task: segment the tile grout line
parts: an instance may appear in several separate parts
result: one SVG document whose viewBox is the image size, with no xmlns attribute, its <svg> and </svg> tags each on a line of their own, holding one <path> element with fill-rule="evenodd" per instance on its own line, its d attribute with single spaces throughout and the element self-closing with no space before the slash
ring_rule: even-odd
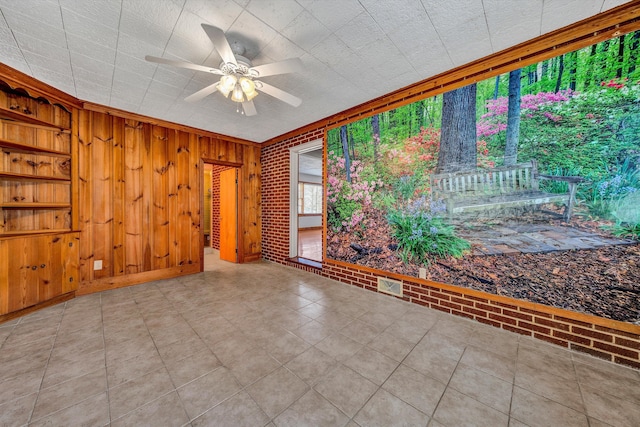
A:
<svg viewBox="0 0 640 427">
<path fill-rule="evenodd" d="M 32 422 L 32 418 L 40 396 L 48 368 L 58 336 L 58 335 L 64 314 L 66 312 L 68 301 L 64 303 L 64 304 L 58 325 L 56 329 L 55 336 L 50 348 L 49 355 L 45 364 L 44 368 L 38 389 L 36 398 L 34 401 L 33 406 L 30 412 L 27 424 L 29 424 Z M 54 412 L 59 412 L 59 410 Z"/>
<path fill-rule="evenodd" d="M 374 393 L 367 399 L 362 406 L 350 420 L 357 424 L 355 418 L 362 410 L 374 396 L 377 393 L 382 389 L 418 411 L 421 413 L 425 413 L 423 411 L 415 407 L 408 402 L 406 402 L 401 398 L 383 388 L 383 386 L 386 382 L 397 370 L 404 362 L 411 353 L 417 346 L 427 335 L 435 325 L 437 321 L 431 326 L 413 346 L 411 349 L 403 358 L 394 369 L 387 377 L 378 387 Z M 433 415 L 437 407 L 437 404 L 434 409 L 432 414 L 424 414 L 429 416 L 429 422 L 433 419 Z M 382 331 L 378 336 L 385 332 L 391 325 L 391 324 L 384 329 Z M 401 316 L 395 319 L 393 323 L 401 318 Z M 441 395 L 440 399 L 443 397 Z M 372 350 L 376 351 L 375 349 Z M 446 392 L 446 386 L 445 389 Z"/>
</svg>

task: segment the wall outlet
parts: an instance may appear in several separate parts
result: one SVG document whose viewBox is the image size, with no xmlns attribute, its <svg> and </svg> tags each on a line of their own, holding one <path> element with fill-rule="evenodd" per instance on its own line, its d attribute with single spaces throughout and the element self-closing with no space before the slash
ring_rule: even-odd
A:
<svg viewBox="0 0 640 427">
<path fill-rule="evenodd" d="M 424 279 L 426 279 L 426 268 L 419 268 L 419 278 Z"/>
<path fill-rule="evenodd" d="M 94 263 L 94 270 L 102 270 L 103 267 L 102 260 L 95 260 Z"/>
</svg>

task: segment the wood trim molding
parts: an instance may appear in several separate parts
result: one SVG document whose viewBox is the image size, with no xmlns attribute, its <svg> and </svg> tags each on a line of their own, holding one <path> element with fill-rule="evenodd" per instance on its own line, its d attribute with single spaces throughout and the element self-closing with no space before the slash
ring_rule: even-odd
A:
<svg viewBox="0 0 640 427">
<path fill-rule="evenodd" d="M 35 98 L 42 98 L 52 103 L 57 103 L 63 106 L 69 111 L 73 108 L 80 108 L 82 104 L 80 100 L 66 93 L 2 63 L 0 63 L 0 80 L 4 81 L 12 90 L 24 90 L 28 96 Z"/>
<path fill-rule="evenodd" d="M 121 276 L 110 277 L 89 281 L 81 282 L 76 293 L 77 296 L 85 295 L 97 292 L 125 287 L 162 279 L 173 278 L 185 275 L 194 274 L 200 272 L 200 263 L 193 263 L 195 264 L 186 265 L 158 270 L 155 270 Z"/>
<path fill-rule="evenodd" d="M 244 164 L 242 163 L 226 161 L 219 160 L 215 159 L 205 158 L 204 157 L 200 159 L 204 162 L 203 163 L 216 165 L 232 167 L 237 168 L 241 168 Z"/>
<path fill-rule="evenodd" d="M 0 324 L 11 320 L 17 318 L 21 317 L 44 308 L 52 306 L 75 298 L 75 290 L 58 296 L 48 300 L 26 308 L 16 311 L 2 315 L 0 315 Z"/>
<path fill-rule="evenodd" d="M 516 69 L 634 31 L 640 29 L 640 1 L 635 0 L 599 14 L 472 62 L 429 78 L 302 127 L 264 142 L 262 146 L 266 147 L 309 131 L 330 127 L 335 127 L 385 111 L 396 108 Z"/>
</svg>

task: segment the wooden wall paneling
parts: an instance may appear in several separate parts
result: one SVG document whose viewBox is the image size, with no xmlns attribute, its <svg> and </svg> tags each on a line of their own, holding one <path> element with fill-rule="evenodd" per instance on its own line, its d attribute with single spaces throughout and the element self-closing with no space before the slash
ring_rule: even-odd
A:
<svg viewBox="0 0 640 427">
<path fill-rule="evenodd" d="M 169 267 L 177 266 L 179 262 L 179 243 L 176 237 L 178 228 L 178 222 L 177 220 L 179 212 L 178 207 L 178 182 L 177 167 L 178 137 L 179 131 L 170 129 L 167 132 L 167 163 L 168 167 L 167 172 L 168 189 L 167 202 L 167 210 L 169 221 L 168 227 L 169 249 Z"/>
<path fill-rule="evenodd" d="M 5 217 L 7 221 L 5 231 L 26 230 L 34 230 L 38 225 L 36 216 L 32 211 L 18 210 L 5 210 Z M 26 174 L 37 173 L 35 157 L 34 155 L 17 152 L 13 152 L 7 155 L 6 171 L 16 173 Z M 36 197 L 38 184 L 34 182 L 28 182 L 10 181 L 5 184 L 9 187 L 9 200 L 13 202 L 33 202 Z M 21 141 L 27 144 L 31 144 L 35 143 L 35 129 L 11 123 L 5 122 L 3 128 L 3 138 L 12 141 Z"/>
<path fill-rule="evenodd" d="M 126 186 L 125 177 L 125 120 L 118 117 L 113 117 L 113 143 L 112 180 L 113 188 L 112 211 L 113 215 L 112 230 L 112 240 L 109 242 L 112 249 L 112 276 L 120 276 L 125 274 L 126 267 L 125 254 L 125 248 L 126 236 L 125 223 L 127 219 L 125 196 L 125 190 Z"/>
<path fill-rule="evenodd" d="M 62 268 L 62 286 L 61 293 L 66 293 L 78 290 L 79 281 L 78 272 L 79 237 L 79 233 L 69 233 L 63 235 L 62 248 L 62 260 L 61 264 Z"/>
<path fill-rule="evenodd" d="M 203 194 L 202 178 L 204 174 L 204 171 L 199 153 L 199 137 L 191 132 L 189 135 L 189 159 L 190 165 L 188 169 L 190 172 L 190 220 L 191 240 L 189 245 L 190 251 L 189 263 L 195 264 L 199 264 L 203 258 L 204 236 L 201 227 L 201 215 L 203 215 L 203 208 L 202 204 Z"/>
<path fill-rule="evenodd" d="M 151 228 L 154 239 L 153 252 L 152 269 L 157 269 L 168 268 L 170 259 L 169 244 L 169 229 L 170 217 L 168 216 L 169 188 L 169 172 L 173 169 L 171 164 L 168 160 L 167 151 L 167 129 L 159 126 L 152 126 L 151 138 L 152 148 L 152 155 L 153 193 L 154 197 L 151 218 L 152 226 Z"/>
<path fill-rule="evenodd" d="M 125 155 L 125 208 L 126 212 L 125 229 L 125 274 L 138 273 L 142 271 L 142 258 L 143 254 L 142 239 L 143 214 L 142 205 L 143 192 L 142 185 L 142 176 L 143 166 L 141 162 L 141 149 L 144 143 L 142 130 L 144 123 L 133 120 L 126 120 L 124 133 Z"/>
<path fill-rule="evenodd" d="M 75 107 L 71 116 L 72 119 L 71 124 L 71 133 L 69 141 L 69 151 L 71 154 L 72 162 L 75 162 L 71 175 L 70 197 L 70 201 L 72 206 L 70 218 L 71 222 L 70 226 L 72 230 L 76 231 L 79 229 L 78 225 L 79 211 L 78 213 L 79 201 L 79 185 L 78 162 L 79 119 L 78 119 L 80 111 Z"/>
<path fill-rule="evenodd" d="M 227 160 L 222 146 L 224 142 L 216 138 L 209 138 L 209 151 L 210 159 L 215 160 Z"/>
<path fill-rule="evenodd" d="M 91 146 L 92 182 L 91 190 L 92 200 L 92 209 L 93 213 L 91 217 L 93 261 L 102 260 L 102 270 L 93 270 L 93 279 L 111 276 L 112 266 L 112 223 L 114 219 L 112 209 L 112 152 L 113 136 L 112 131 L 113 125 L 111 117 L 103 114 L 93 114 Z"/>
<path fill-rule="evenodd" d="M 211 138 L 206 136 L 198 136 L 198 147 L 201 159 L 211 159 L 213 158 L 211 154 Z"/>
<path fill-rule="evenodd" d="M 61 294 L 62 292 L 63 269 L 62 260 L 62 236 L 58 235 L 53 235 L 39 238 L 39 251 L 37 259 L 32 260 L 32 264 L 35 260 L 35 266 L 39 272 L 38 293 L 38 302 L 43 302 Z"/>
<path fill-rule="evenodd" d="M 261 248 L 261 179 L 260 156 L 260 148 L 245 146 L 243 156 L 244 164 L 241 170 L 243 176 L 242 183 L 242 210 L 240 211 L 241 223 L 243 226 L 240 243 L 243 247 L 243 261 L 254 260 L 260 258 Z"/>
<path fill-rule="evenodd" d="M 191 237 L 191 199 L 192 195 L 190 183 L 190 179 L 193 172 L 190 169 L 190 156 L 189 152 L 190 138 L 190 134 L 182 131 L 178 131 L 177 136 L 176 164 L 177 182 L 177 208 L 178 214 L 176 218 L 177 224 L 177 233 L 173 238 L 178 242 L 177 253 L 177 266 L 185 265 L 190 263 L 191 249 L 190 251 Z"/>
<path fill-rule="evenodd" d="M 78 155 L 77 159 L 78 179 L 78 185 L 76 190 L 78 195 L 78 202 L 76 210 L 78 211 L 78 228 L 81 232 L 82 239 L 79 244 L 79 273 L 81 281 L 88 281 L 93 280 L 93 243 L 94 239 L 92 218 L 93 214 L 92 191 L 93 180 L 92 175 L 92 120 L 95 115 L 100 114 L 84 110 L 80 110 L 78 117 Z"/>
<path fill-rule="evenodd" d="M 9 270 L 9 245 L 8 240 L 0 240 L 0 316 L 9 312 Z M 0 232 L 2 232 L 2 224 L 0 224 Z"/>
<path fill-rule="evenodd" d="M 150 271 L 152 268 L 152 260 L 153 256 L 152 249 L 154 245 L 154 237 L 152 226 L 152 207 L 154 195 L 152 183 L 153 179 L 152 156 L 151 131 L 151 125 L 145 122 L 142 127 L 140 154 L 140 163 L 142 167 L 140 172 L 142 184 L 141 193 L 141 211 L 142 215 L 141 230 L 141 244 L 142 250 L 141 267 L 141 271 Z"/>
<path fill-rule="evenodd" d="M 15 246 L 12 252 L 21 253 L 21 261 L 19 271 L 20 280 L 11 284 L 12 288 L 19 291 L 15 293 L 17 298 L 15 308 L 17 309 L 26 307 L 37 304 L 39 301 L 38 293 L 40 280 L 40 273 L 34 268 L 33 260 L 38 260 L 44 251 L 41 247 L 43 238 L 36 238 L 30 239 L 26 238 L 16 239 L 10 242 Z M 16 282 L 19 286 L 14 286 Z"/>
<path fill-rule="evenodd" d="M 7 253 L 11 255 L 11 268 L 8 268 L 7 280 L 9 290 L 7 300 L 7 312 L 12 312 L 20 309 L 24 307 L 24 296 L 26 292 L 26 280 L 28 276 L 28 272 L 24 267 L 29 255 L 29 249 L 25 246 L 20 244 L 25 240 L 21 239 L 11 239 L 5 241 L 7 245 Z M 7 257 L 7 263 L 9 259 Z"/>
</svg>

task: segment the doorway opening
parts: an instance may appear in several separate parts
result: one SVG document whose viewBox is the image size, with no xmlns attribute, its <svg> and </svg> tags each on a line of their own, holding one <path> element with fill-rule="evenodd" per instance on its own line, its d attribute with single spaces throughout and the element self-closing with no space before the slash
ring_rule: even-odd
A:
<svg viewBox="0 0 640 427">
<path fill-rule="evenodd" d="M 239 198 L 238 191 L 238 167 L 234 165 L 222 164 L 214 162 L 205 162 L 203 169 L 203 228 L 203 260 L 227 261 L 234 263 L 238 262 L 238 202 Z"/>
<path fill-rule="evenodd" d="M 322 140 L 316 140 L 290 149 L 290 254 L 291 258 L 302 258 L 314 261 L 321 262 L 323 258 L 323 203 L 324 199 L 323 182 L 323 169 L 322 165 L 323 155 Z"/>
</svg>

